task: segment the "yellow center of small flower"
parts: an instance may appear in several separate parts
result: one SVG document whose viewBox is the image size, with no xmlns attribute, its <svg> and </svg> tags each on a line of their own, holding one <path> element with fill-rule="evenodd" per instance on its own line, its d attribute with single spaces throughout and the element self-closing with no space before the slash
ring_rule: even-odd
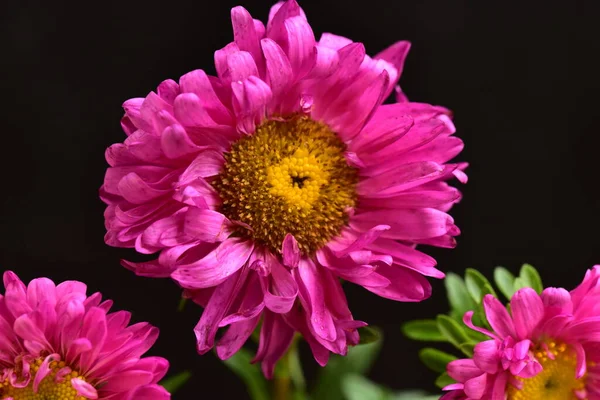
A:
<svg viewBox="0 0 600 400">
<path fill-rule="evenodd" d="M 584 400 L 585 398 L 575 396 L 577 392 L 584 393 L 586 376 L 576 380 L 576 355 L 572 348 L 564 343 L 552 341 L 547 341 L 545 348 L 538 346 L 534 351 L 535 356 L 544 369 L 537 375 L 531 378 L 515 378 L 522 382 L 523 387 L 519 389 L 509 384 L 507 392 L 507 400 Z M 548 352 L 554 356 L 549 357 Z"/>
<path fill-rule="evenodd" d="M 282 243 L 287 233 L 293 234 L 304 255 L 313 252 L 339 233 L 348 220 L 346 209 L 355 205 L 356 199 L 355 186 L 358 179 L 357 169 L 349 166 L 344 156 L 346 146 L 325 124 L 303 117 L 294 117 L 285 121 L 268 121 L 259 126 L 254 134 L 238 140 L 225 155 L 226 162 L 222 172 L 213 183 L 222 200 L 221 212 L 231 220 L 243 222 L 252 229 L 239 227 L 238 234 L 249 237 L 276 252 L 280 252 Z"/>
<path fill-rule="evenodd" d="M 72 386 L 71 379 L 78 377 L 85 381 L 85 378 L 75 371 L 72 371 L 57 381 L 56 377 L 58 372 L 67 365 L 63 361 L 52 361 L 49 366 L 51 370 L 39 384 L 37 392 L 33 390 L 33 383 L 35 376 L 45 357 L 40 357 L 31 363 L 31 380 L 28 386 L 23 388 L 12 387 L 8 380 L 0 382 L 0 399 L 12 398 L 14 400 L 85 400 L 87 397 L 78 396 L 76 391 Z"/>
</svg>

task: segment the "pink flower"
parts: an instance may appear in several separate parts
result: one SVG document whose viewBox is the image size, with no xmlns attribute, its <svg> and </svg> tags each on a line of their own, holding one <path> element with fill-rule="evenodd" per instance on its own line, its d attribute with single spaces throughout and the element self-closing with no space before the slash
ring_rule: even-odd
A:
<svg viewBox="0 0 600 400">
<path fill-rule="evenodd" d="M 449 111 L 441 107 L 403 101 L 383 106 L 383 101 L 396 89 L 399 100 L 405 100 L 397 85 L 410 44 L 400 41 L 372 58 L 366 55 L 363 45 L 333 34 L 324 34 L 317 42 L 302 10 L 294 0 L 273 6 L 266 27 L 240 6 L 231 11 L 234 41 L 215 53 L 216 78 L 199 69 L 160 84 L 156 93 L 126 101 L 122 126 L 129 138 L 108 148 L 106 156 L 109 165 L 100 195 L 106 203 L 106 243 L 118 247 L 131 247 L 144 254 L 159 253 L 156 261 L 123 264 L 140 276 L 171 277 L 185 289 L 185 295 L 206 308 L 195 330 L 198 351 L 203 354 L 213 347 L 218 328 L 230 326 L 217 345 L 217 355 L 226 359 L 241 347 L 262 318 L 261 341 L 256 360 L 262 361 L 265 374 L 271 376 L 275 362 L 286 352 L 295 331 L 303 333 L 320 365 L 326 364 L 330 352 L 343 354 L 359 341 L 357 328 L 367 324 L 353 319 L 339 279 L 355 283 L 378 295 L 397 301 L 421 301 L 429 296 L 432 288 L 425 277 L 443 278 L 434 259 L 414 248 L 419 244 L 453 248 L 459 231 L 447 212 L 461 195 L 444 181 L 456 177 L 465 182 L 464 165 L 446 163 L 461 151 L 464 143 L 455 137 Z"/>
<path fill-rule="evenodd" d="M 475 345 L 473 359 L 462 359 L 448 363 L 447 372 L 457 383 L 445 387 L 449 392 L 442 399 L 523 400 L 583 399 L 600 400 L 600 282 L 600 266 L 588 271 L 583 282 L 571 292 L 561 288 L 546 288 L 540 296 L 532 288 L 524 288 L 514 294 L 510 302 L 511 313 L 492 295 L 485 296 L 483 304 L 486 316 L 492 331 L 472 325 L 473 312 L 467 312 L 463 318 L 466 325 L 492 338 Z"/>
<path fill-rule="evenodd" d="M 113 303 L 109 300 L 102 302 L 100 292 L 87 297 L 85 284 L 77 281 L 67 281 L 57 285 L 47 278 L 39 278 L 32 281 L 26 287 L 13 272 L 4 272 L 5 295 L 0 297 L 0 397 L 4 399 L 68 399 L 161 400 L 170 398 L 169 393 L 156 383 L 165 375 L 168 368 L 167 360 L 157 357 L 140 358 L 154 343 L 158 335 L 158 329 L 146 323 L 140 323 L 129 326 L 130 313 L 123 311 L 108 313 Z"/>
</svg>

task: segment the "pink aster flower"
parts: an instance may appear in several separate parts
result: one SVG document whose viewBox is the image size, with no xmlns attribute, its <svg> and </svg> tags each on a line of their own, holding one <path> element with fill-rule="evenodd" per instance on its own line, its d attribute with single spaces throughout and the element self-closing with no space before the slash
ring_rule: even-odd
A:
<svg viewBox="0 0 600 400">
<path fill-rule="evenodd" d="M 85 284 L 75 281 L 67 281 L 57 285 L 47 278 L 40 278 L 32 281 L 26 286 L 13 272 L 4 272 L 5 294 L 0 299 L 0 398 L 18 400 L 33 399 L 64 399 L 73 400 L 96 399 L 131 400 L 162 400 L 171 398 L 169 393 L 156 383 L 165 375 L 168 368 L 167 360 L 157 357 L 140 358 L 154 343 L 158 335 L 158 329 L 146 323 L 140 323 L 129 326 L 130 313 L 123 311 L 109 313 L 112 303 L 109 299 L 101 303 L 100 292 L 87 297 Z"/>
<path fill-rule="evenodd" d="M 366 324 L 353 319 L 339 279 L 355 283 L 378 295 L 397 301 L 420 301 L 428 297 L 432 289 L 425 276 L 443 278 L 434 259 L 415 249 L 418 244 L 452 248 L 459 231 L 447 212 L 461 194 L 445 182 L 454 176 L 466 181 L 462 164 L 447 163 L 463 149 L 463 142 L 455 137 L 449 111 L 441 107 L 406 101 L 397 86 L 410 43 L 398 42 L 372 58 L 366 55 L 364 45 L 326 32 L 317 42 L 305 15 L 294 0 L 273 6 L 266 27 L 240 6 L 231 11 L 234 41 L 215 53 L 216 77 L 197 69 L 175 80 L 162 81 L 156 93 L 126 101 L 122 126 L 129 138 L 110 147 L 105 155 L 110 166 L 100 193 L 106 204 L 106 243 L 118 247 L 131 247 L 144 254 L 159 253 L 156 261 L 123 264 L 141 276 L 170 277 L 185 289 L 186 295 L 206 308 L 195 330 L 198 351 L 203 354 L 213 347 L 218 328 L 229 327 L 217 344 L 217 354 L 224 359 L 238 351 L 262 318 L 261 339 L 256 361 L 262 361 L 265 374 L 270 377 L 275 363 L 290 345 L 294 332 L 301 332 L 311 347 L 317 361 L 324 366 L 330 353 L 346 354 L 348 346 L 358 343 L 358 328 Z M 381 104 L 396 89 L 400 102 L 388 105 Z"/>
<path fill-rule="evenodd" d="M 447 372 L 457 383 L 445 387 L 449 392 L 441 399 L 496 400 L 599 400 L 600 394 L 600 266 L 596 266 L 588 271 L 583 282 L 571 292 L 561 288 L 546 288 L 540 296 L 532 288 L 524 288 L 514 294 L 510 302 L 510 313 L 494 296 L 486 295 L 483 303 L 486 316 L 492 331 L 472 325 L 472 312 L 465 313 L 464 324 L 492 338 L 475 345 L 473 359 L 462 359 L 448 363 Z"/>
</svg>

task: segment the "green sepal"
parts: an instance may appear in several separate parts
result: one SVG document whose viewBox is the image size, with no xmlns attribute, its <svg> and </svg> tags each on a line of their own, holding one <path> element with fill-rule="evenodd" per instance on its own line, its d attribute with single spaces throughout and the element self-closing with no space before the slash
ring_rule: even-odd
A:
<svg viewBox="0 0 600 400">
<path fill-rule="evenodd" d="M 444 279 L 444 283 L 446 290 L 452 316 L 456 319 L 460 319 L 465 312 L 473 310 L 476 304 L 470 295 L 464 280 L 458 275 L 454 273 L 448 273 Z"/>
<path fill-rule="evenodd" d="M 455 383 L 455 380 L 450 377 L 446 372 L 444 372 L 436 378 L 435 385 L 441 389 L 442 388 L 451 384 Z"/>
<path fill-rule="evenodd" d="M 164 387 L 169 393 L 173 394 L 185 384 L 191 378 L 192 374 L 190 371 L 185 371 L 169 377 L 160 382 L 160 385 Z"/>
</svg>

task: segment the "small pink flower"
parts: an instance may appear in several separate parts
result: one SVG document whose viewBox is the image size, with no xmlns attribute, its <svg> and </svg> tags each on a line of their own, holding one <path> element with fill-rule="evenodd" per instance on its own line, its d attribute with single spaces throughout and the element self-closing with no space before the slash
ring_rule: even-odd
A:
<svg viewBox="0 0 600 400">
<path fill-rule="evenodd" d="M 159 253 L 156 261 L 123 264 L 140 276 L 170 277 L 185 289 L 185 295 L 206 308 L 195 330 L 198 350 L 202 354 L 214 347 L 218 328 L 230 327 L 216 345 L 219 357 L 228 358 L 241 347 L 262 318 L 261 340 L 256 360 L 263 362 L 263 371 L 270 377 L 276 362 L 290 345 L 294 332 L 303 333 L 320 365 L 326 364 L 330 352 L 345 354 L 349 345 L 358 344 L 358 328 L 367 324 L 353 319 L 339 279 L 357 284 L 383 297 L 398 301 L 418 302 L 430 296 L 431 287 L 425 277 L 443 278 L 433 258 L 415 249 L 420 244 L 452 248 L 459 230 L 447 212 L 460 198 L 460 193 L 445 182 L 454 177 L 466 182 L 465 164 L 447 163 L 463 149 L 463 142 L 455 136 L 450 112 L 443 107 L 408 102 L 397 86 L 410 43 L 399 41 L 371 59 L 362 44 L 325 32 L 317 42 L 305 15 L 294 0 L 273 6 L 266 27 L 240 6 L 231 11 L 234 41 L 215 53 L 216 77 L 197 69 L 175 80 L 161 82 L 156 93 L 126 101 L 122 126 L 129 138 L 108 148 L 105 156 L 110 165 L 100 195 L 106 203 L 106 244 L 131 248 L 145 254 Z M 382 105 L 396 88 L 398 103 Z"/>
<path fill-rule="evenodd" d="M 67 281 L 57 285 L 47 278 L 39 278 L 32 281 L 26 287 L 13 272 L 4 272 L 5 293 L 0 299 L 0 398 L 15 399 L 105 399 L 134 400 L 138 399 L 159 400 L 170 399 L 169 393 L 156 383 L 167 373 L 168 361 L 159 357 L 141 357 L 154 343 L 158 335 L 158 329 L 146 323 L 140 323 L 129 326 L 130 313 L 123 311 L 108 313 L 113 303 L 109 300 L 102 302 L 100 292 L 87 297 L 85 284 L 75 281 Z"/>
<path fill-rule="evenodd" d="M 492 338 L 475 346 L 473 358 L 457 360 L 449 363 L 447 368 L 448 374 L 458 382 L 446 387 L 449 392 L 442 399 L 493 400 L 542 400 L 551 399 L 580 400 L 600 400 L 600 310 L 598 306 L 600 298 L 600 266 L 588 271 L 583 282 L 571 292 L 561 288 L 547 288 L 539 296 L 533 289 L 525 288 L 516 292 L 510 300 L 510 313 L 494 296 L 486 295 L 483 302 L 486 317 L 493 331 L 472 325 L 473 312 L 467 312 L 463 318 L 466 325 Z"/>
</svg>

